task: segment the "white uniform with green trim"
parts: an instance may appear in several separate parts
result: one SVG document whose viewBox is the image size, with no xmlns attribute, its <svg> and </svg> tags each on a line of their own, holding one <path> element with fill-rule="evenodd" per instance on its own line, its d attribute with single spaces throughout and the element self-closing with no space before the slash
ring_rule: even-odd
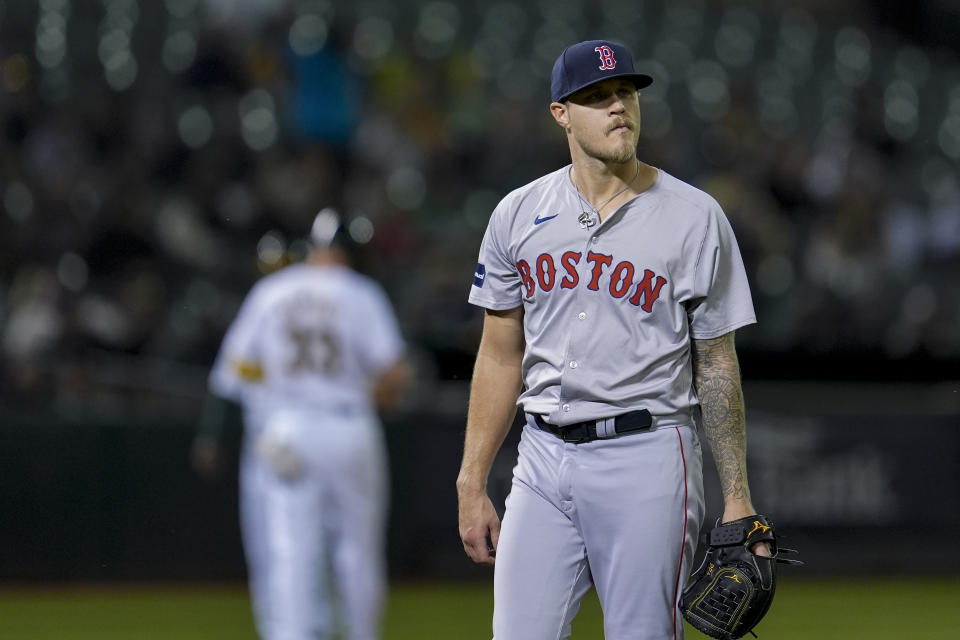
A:
<svg viewBox="0 0 960 640">
<path fill-rule="evenodd" d="M 340 602 L 349 640 L 376 639 L 385 588 L 385 532 L 388 495 L 386 454 L 380 426 L 370 394 L 372 380 L 401 357 L 403 345 L 394 315 L 386 296 L 372 280 L 343 266 L 293 265 L 260 280 L 249 293 L 225 337 L 209 380 L 212 391 L 244 405 L 245 436 L 241 465 L 241 522 L 257 628 L 264 640 L 332 637 L 332 601 Z M 331 578 L 339 593 L 336 599 L 326 591 Z"/>
</svg>

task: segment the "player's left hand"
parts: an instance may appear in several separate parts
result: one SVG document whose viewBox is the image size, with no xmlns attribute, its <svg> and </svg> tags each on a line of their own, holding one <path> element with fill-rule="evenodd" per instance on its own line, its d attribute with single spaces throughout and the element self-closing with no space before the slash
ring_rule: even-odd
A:
<svg viewBox="0 0 960 640">
<path fill-rule="evenodd" d="M 771 550 L 768 543 L 757 543 L 750 549 L 755 555 L 763 557 L 772 557 Z"/>
<path fill-rule="evenodd" d="M 726 504 L 721 521 L 721 525 L 758 513 L 749 501 L 734 501 Z M 756 555 L 763 557 L 772 557 L 772 551 L 769 544 L 765 542 L 758 542 L 749 549 Z"/>
<path fill-rule="evenodd" d="M 686 621 L 705 634 L 720 640 L 735 640 L 751 632 L 767 613 L 776 590 L 776 563 L 799 565 L 801 561 L 768 555 L 771 547 L 778 554 L 797 552 L 778 547 L 773 523 L 760 514 L 751 514 L 712 528 L 705 537 L 706 552 L 701 565 L 690 577 L 680 599 L 680 609 Z"/>
</svg>

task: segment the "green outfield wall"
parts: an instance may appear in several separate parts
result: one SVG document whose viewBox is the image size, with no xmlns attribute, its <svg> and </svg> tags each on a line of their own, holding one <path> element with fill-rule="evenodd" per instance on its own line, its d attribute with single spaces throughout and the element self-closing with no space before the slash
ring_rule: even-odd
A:
<svg viewBox="0 0 960 640">
<path fill-rule="evenodd" d="M 7 406 L 0 407 L 0 505 L 0 577 L 3 581 L 242 579 L 244 567 L 238 529 L 236 466 L 240 442 L 239 424 L 224 434 L 228 466 L 219 482 L 203 481 L 192 472 L 187 458 L 194 427 L 190 407 L 181 407 L 174 417 L 128 413 L 66 412 L 56 407 Z M 798 383 L 748 383 L 749 470 L 755 503 L 789 535 L 785 545 L 800 548 L 807 563 L 805 574 L 954 573 L 960 568 L 960 550 L 947 542 L 960 538 L 960 396 L 950 384 L 905 386 Z M 463 555 L 457 535 L 454 483 L 461 449 L 466 387 L 462 385 L 437 393 L 431 410 L 413 405 L 384 419 L 391 456 L 392 494 L 389 551 L 391 573 L 398 578 L 469 578 L 480 574 Z M 488 488 L 499 506 L 508 492 L 518 428 L 514 428 L 494 468 Z M 720 500 L 711 463 L 706 468 L 709 519 L 718 515 Z"/>
</svg>

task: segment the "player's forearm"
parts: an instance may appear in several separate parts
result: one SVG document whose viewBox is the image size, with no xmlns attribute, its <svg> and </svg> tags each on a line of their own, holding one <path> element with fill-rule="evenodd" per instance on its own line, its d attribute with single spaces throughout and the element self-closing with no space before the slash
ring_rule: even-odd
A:
<svg viewBox="0 0 960 640">
<path fill-rule="evenodd" d="M 494 354 L 485 353 L 481 350 L 477 357 L 471 389 L 462 465 L 457 481 L 457 486 L 460 491 L 471 490 L 480 491 L 484 489 L 494 460 L 513 422 L 516 412 L 516 401 L 521 389 L 520 354 L 507 358 L 501 358 Z"/>
<path fill-rule="evenodd" d="M 372 395 L 378 408 L 384 410 L 393 410 L 400 404 L 403 394 L 409 385 L 411 374 L 409 365 L 406 361 L 401 359 L 383 371 L 374 382 Z"/>
<path fill-rule="evenodd" d="M 236 419 L 240 412 L 240 408 L 238 403 L 223 396 L 208 392 L 203 401 L 197 427 L 197 436 L 214 443 L 220 439 L 229 421 Z"/>
<path fill-rule="evenodd" d="M 701 403 L 703 430 L 711 450 L 717 469 L 725 505 L 728 510 L 747 511 L 752 510 L 746 467 L 746 432 L 744 399 L 742 391 L 739 366 L 734 344 L 734 335 L 731 333 L 716 339 L 694 341 L 693 356 L 694 385 Z"/>
</svg>

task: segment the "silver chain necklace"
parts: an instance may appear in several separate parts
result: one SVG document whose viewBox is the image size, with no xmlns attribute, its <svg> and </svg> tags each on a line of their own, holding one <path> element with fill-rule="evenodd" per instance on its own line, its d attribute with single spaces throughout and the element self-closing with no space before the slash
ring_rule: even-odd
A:
<svg viewBox="0 0 960 640">
<path fill-rule="evenodd" d="M 581 226 L 585 228 L 596 223 L 584 209 L 583 205 L 586 201 L 579 188 L 575 173 L 575 169 L 571 168 L 574 179 L 574 183 L 581 205 L 581 215 L 578 219 Z M 636 161 L 636 172 L 633 178 L 619 191 L 595 208 L 598 214 L 603 207 L 626 191 L 633 183 L 639 175 L 640 167 L 640 163 L 638 159 Z"/>
</svg>

